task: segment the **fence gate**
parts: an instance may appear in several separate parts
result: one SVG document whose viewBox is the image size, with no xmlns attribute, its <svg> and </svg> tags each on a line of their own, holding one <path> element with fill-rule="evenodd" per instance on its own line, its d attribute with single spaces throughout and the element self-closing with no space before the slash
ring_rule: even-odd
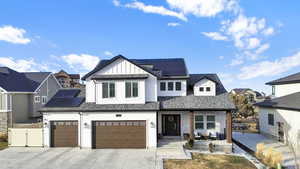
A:
<svg viewBox="0 0 300 169">
<path fill-rule="evenodd" d="M 43 145 L 43 129 L 39 128 L 9 128 L 8 131 L 8 142 L 9 146 L 34 147 L 42 147 Z"/>
</svg>

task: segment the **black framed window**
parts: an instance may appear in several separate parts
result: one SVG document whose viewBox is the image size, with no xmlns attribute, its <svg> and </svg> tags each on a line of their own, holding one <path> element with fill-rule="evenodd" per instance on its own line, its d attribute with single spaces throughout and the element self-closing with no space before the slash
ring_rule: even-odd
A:
<svg viewBox="0 0 300 169">
<path fill-rule="evenodd" d="M 134 97 L 138 97 L 138 82 L 126 82 L 125 85 L 125 97 L 128 98 Z"/>
<path fill-rule="evenodd" d="M 268 114 L 268 124 L 274 126 L 274 114 Z"/>
<path fill-rule="evenodd" d="M 165 91 L 166 89 L 166 82 L 160 82 L 160 89 L 161 91 Z"/>
<path fill-rule="evenodd" d="M 275 86 L 272 86 L 272 95 L 275 96 Z"/>
<path fill-rule="evenodd" d="M 103 82 L 102 85 L 102 98 L 110 98 L 115 97 L 115 83 L 111 82 Z"/>
<path fill-rule="evenodd" d="M 174 83 L 172 82 L 168 82 L 168 91 L 173 91 L 174 89 Z"/>
<path fill-rule="evenodd" d="M 215 129 L 215 116 L 213 115 L 207 115 L 207 129 Z"/>
<path fill-rule="evenodd" d="M 208 92 L 212 90 L 211 89 L 210 87 L 206 87 L 206 91 Z"/>
<path fill-rule="evenodd" d="M 181 82 L 177 82 L 176 81 L 175 86 L 176 91 L 181 91 Z"/>
<path fill-rule="evenodd" d="M 199 90 L 201 92 L 205 91 L 204 90 L 204 87 L 200 87 Z"/>
<path fill-rule="evenodd" d="M 198 129 L 204 129 L 204 119 L 203 115 L 195 115 L 195 127 L 196 131 Z"/>
</svg>

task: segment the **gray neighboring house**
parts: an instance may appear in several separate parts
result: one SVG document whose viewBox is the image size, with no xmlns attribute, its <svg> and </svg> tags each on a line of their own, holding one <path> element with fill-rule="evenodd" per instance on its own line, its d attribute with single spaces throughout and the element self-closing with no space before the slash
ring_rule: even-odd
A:
<svg viewBox="0 0 300 169">
<path fill-rule="evenodd" d="M 51 72 L 18 72 L 7 67 L 0 67 L 0 132 L 6 132 L 8 127 L 12 127 L 16 123 L 32 123 L 37 121 L 42 115 L 37 111 L 42 108 L 43 105 L 47 103 L 57 91 L 61 87 L 57 80 Z"/>
</svg>

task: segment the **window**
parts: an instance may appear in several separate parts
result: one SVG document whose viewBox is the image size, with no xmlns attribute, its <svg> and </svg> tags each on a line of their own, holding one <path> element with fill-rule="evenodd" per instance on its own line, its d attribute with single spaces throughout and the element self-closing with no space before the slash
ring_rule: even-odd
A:
<svg viewBox="0 0 300 169">
<path fill-rule="evenodd" d="M 160 82 L 160 89 L 161 91 L 165 91 L 166 89 L 166 83 L 164 82 Z"/>
<path fill-rule="evenodd" d="M 275 96 L 275 86 L 272 86 L 272 95 Z"/>
<path fill-rule="evenodd" d="M 274 115 L 272 114 L 268 114 L 268 124 L 274 126 Z"/>
<path fill-rule="evenodd" d="M 207 129 L 215 129 L 215 116 L 213 115 L 207 115 Z"/>
<path fill-rule="evenodd" d="M 181 82 L 176 82 L 175 85 L 176 91 L 181 91 Z"/>
<path fill-rule="evenodd" d="M 196 131 L 198 129 L 204 129 L 204 119 L 203 115 L 196 115 L 195 118 L 195 127 Z"/>
<path fill-rule="evenodd" d="M 206 87 L 206 91 L 209 92 L 211 91 L 211 88 L 210 87 Z"/>
<path fill-rule="evenodd" d="M 172 82 L 168 82 L 168 91 L 173 91 L 174 87 L 174 83 Z"/>
<path fill-rule="evenodd" d="M 200 87 L 199 90 L 201 92 L 205 91 L 204 90 L 204 87 Z"/>
<path fill-rule="evenodd" d="M 125 85 L 125 97 L 128 98 L 134 97 L 138 97 L 138 82 L 126 82 Z"/>
<path fill-rule="evenodd" d="M 40 101 L 40 96 L 35 96 L 34 99 L 35 103 L 39 103 Z"/>
<path fill-rule="evenodd" d="M 115 83 L 109 82 L 103 82 L 102 85 L 102 98 L 111 98 L 115 97 Z"/>
<path fill-rule="evenodd" d="M 46 104 L 47 100 L 47 96 L 42 96 L 42 104 Z"/>
</svg>

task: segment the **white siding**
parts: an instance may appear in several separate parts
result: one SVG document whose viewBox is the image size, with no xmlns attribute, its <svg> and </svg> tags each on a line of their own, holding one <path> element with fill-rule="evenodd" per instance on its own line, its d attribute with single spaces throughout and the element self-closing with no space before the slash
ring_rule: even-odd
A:
<svg viewBox="0 0 300 169">
<path fill-rule="evenodd" d="M 95 82 L 92 80 L 87 80 L 86 85 L 86 90 L 85 88 L 86 92 L 86 102 L 96 102 L 95 97 L 95 87 L 96 89 L 95 85 Z"/>
<path fill-rule="evenodd" d="M 158 90 L 158 96 L 185 96 L 187 95 L 186 91 L 187 93 L 187 84 L 186 80 L 160 80 L 157 82 Z M 160 86 L 160 82 L 165 82 L 166 84 L 166 89 L 165 91 L 161 91 Z M 171 91 L 168 90 L 168 82 L 173 82 L 174 86 L 173 85 L 173 90 Z M 181 89 L 180 91 L 176 91 L 176 82 L 181 82 Z"/>
<path fill-rule="evenodd" d="M 86 83 L 86 96 L 87 102 L 97 102 L 97 104 L 116 104 L 140 103 L 142 104 L 149 101 L 157 101 L 157 79 L 156 77 L 124 59 L 119 59 L 94 74 L 101 75 L 106 75 L 110 74 L 114 75 L 121 74 L 146 74 L 150 76 L 145 80 L 139 80 L 139 97 L 134 99 L 125 99 L 125 80 L 121 81 L 116 81 L 116 96 L 119 98 L 109 99 L 102 99 L 102 87 L 98 83 L 97 88 L 89 78 Z"/>
<path fill-rule="evenodd" d="M 296 83 L 292 84 L 287 84 L 279 85 L 275 85 L 275 97 L 280 97 L 294 93 L 299 92 L 300 92 L 300 83 Z"/>
<path fill-rule="evenodd" d="M 284 129 L 289 133 L 285 135 L 285 137 L 289 137 L 293 144 L 297 145 L 299 152 L 300 150 L 300 123 L 299 121 L 300 117 L 300 113 L 299 111 L 285 110 L 281 109 L 263 108 L 259 108 L 259 121 L 260 131 L 263 133 L 278 137 L 278 126 L 277 122 L 281 122 L 284 123 Z M 268 124 L 268 114 L 274 114 L 274 126 Z"/>
<path fill-rule="evenodd" d="M 224 133 L 224 131 L 226 127 L 226 112 L 224 111 L 206 111 L 208 112 L 200 111 L 202 112 L 198 111 L 200 112 L 195 112 L 195 115 L 204 115 L 204 129 L 202 130 L 196 130 L 195 127 L 195 123 L 194 126 L 194 130 L 203 134 L 209 135 L 207 134 L 212 133 Z M 207 121 L 206 116 L 208 115 L 214 115 L 215 117 L 215 129 L 206 129 L 206 125 Z"/>
<path fill-rule="evenodd" d="M 146 137 L 147 142 L 146 144 L 148 148 L 156 148 L 157 141 L 156 139 L 157 135 L 156 130 L 156 111 L 150 111 L 148 112 L 102 112 L 84 113 L 81 115 L 75 112 L 73 113 L 61 113 L 63 112 L 55 113 L 46 113 L 44 116 L 44 124 L 46 121 L 47 125 L 44 125 L 44 142 L 45 146 L 50 146 L 50 122 L 58 120 L 78 120 L 78 127 L 79 125 L 78 134 L 79 138 L 78 142 L 81 147 L 87 148 L 91 148 L 92 138 L 92 121 L 111 121 L 134 120 L 146 120 Z M 116 114 L 122 114 L 122 117 L 116 117 Z"/>
<path fill-rule="evenodd" d="M 103 81 L 96 82 L 96 104 L 145 104 L 145 80 L 133 80 L 133 82 L 138 82 L 138 97 L 126 98 L 125 95 L 125 80 L 119 80 L 117 81 L 109 81 L 110 82 L 114 82 L 115 84 L 115 97 L 111 98 L 102 98 L 102 83 Z M 104 81 L 107 82 L 109 82 L 108 81 Z"/>
<path fill-rule="evenodd" d="M 194 95 L 197 96 L 216 96 L 216 83 L 208 79 L 203 79 L 201 80 L 194 85 Z M 200 92 L 200 87 L 204 87 L 204 91 Z M 206 87 L 210 87 L 210 91 L 206 91 Z"/>
</svg>

